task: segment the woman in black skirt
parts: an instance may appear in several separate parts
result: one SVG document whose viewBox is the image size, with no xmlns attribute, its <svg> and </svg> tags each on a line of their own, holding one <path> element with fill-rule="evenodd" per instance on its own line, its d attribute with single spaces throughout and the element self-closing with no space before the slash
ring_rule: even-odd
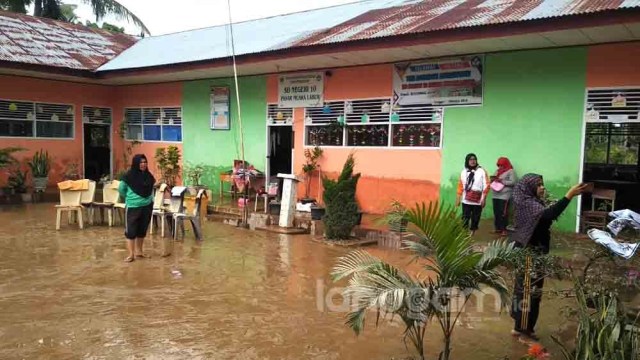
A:
<svg viewBox="0 0 640 360">
<path fill-rule="evenodd" d="M 515 186 L 513 196 L 515 207 L 515 232 L 511 235 L 516 247 L 529 248 L 540 254 L 548 254 L 550 249 L 550 229 L 553 223 L 567 207 L 573 198 L 580 195 L 587 188 L 587 184 L 579 184 L 572 187 L 563 198 L 556 203 L 547 207 L 544 202 L 545 189 L 542 175 L 526 174 Z M 515 323 L 512 335 L 519 336 L 524 340 L 538 340 L 534 330 L 539 314 L 544 278 L 542 274 L 537 274 L 533 268 L 533 261 L 532 257 L 527 257 L 523 272 L 517 274 L 511 313 Z"/>
</svg>

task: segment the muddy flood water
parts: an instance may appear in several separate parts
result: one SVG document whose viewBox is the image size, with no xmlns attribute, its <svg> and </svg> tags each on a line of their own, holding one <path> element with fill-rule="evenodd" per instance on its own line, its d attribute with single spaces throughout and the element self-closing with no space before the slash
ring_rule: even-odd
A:
<svg viewBox="0 0 640 360">
<path fill-rule="evenodd" d="M 331 283 L 329 273 L 338 258 L 351 250 L 315 243 L 307 236 L 287 236 L 237 229 L 219 223 L 205 222 L 203 243 L 197 244 L 188 232 L 185 241 L 176 243 L 173 255 L 168 258 L 160 257 L 162 242 L 157 235 L 147 239 L 146 251 L 152 258 L 123 263 L 126 253 L 122 227 L 90 226 L 83 230 L 64 224 L 61 231 L 55 231 L 53 204 L 39 204 L 0 209 L 0 359 L 386 359 L 405 359 L 414 354 L 413 349 L 404 347 L 401 336 L 403 329 L 400 325 L 386 322 L 375 329 L 375 314 L 371 314 L 365 332 L 358 337 L 344 325 L 345 312 L 332 311 L 327 302 L 337 285 Z M 484 312 L 471 311 L 465 313 L 455 334 L 453 359 L 518 359 L 526 353 L 526 346 L 514 341 L 509 334 L 512 324 L 509 314 L 496 312 L 493 305 L 487 305 Z M 564 301 L 544 301 L 538 332 L 553 353 L 555 348 L 550 338 L 563 322 L 560 311 Z M 368 251 L 401 267 L 411 260 L 408 253 L 368 247 Z M 436 358 L 440 347 L 440 332 L 434 323 L 428 334 L 428 358 Z M 335 295 L 332 304 L 339 304 L 342 297 Z"/>
</svg>

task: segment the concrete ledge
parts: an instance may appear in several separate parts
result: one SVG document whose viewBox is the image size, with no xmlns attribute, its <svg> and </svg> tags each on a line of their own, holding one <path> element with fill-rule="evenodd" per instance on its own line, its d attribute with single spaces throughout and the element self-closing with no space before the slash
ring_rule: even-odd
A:
<svg viewBox="0 0 640 360">
<path fill-rule="evenodd" d="M 299 228 L 284 228 L 279 226 L 273 225 L 266 225 L 268 226 L 260 227 L 256 227 L 256 230 L 270 232 L 280 234 L 297 235 L 304 234 L 308 234 L 307 230 Z"/>
</svg>

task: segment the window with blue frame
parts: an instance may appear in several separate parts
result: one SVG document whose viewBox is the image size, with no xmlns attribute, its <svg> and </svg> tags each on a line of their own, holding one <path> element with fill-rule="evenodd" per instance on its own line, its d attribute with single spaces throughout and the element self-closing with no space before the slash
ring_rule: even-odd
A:
<svg viewBox="0 0 640 360">
<path fill-rule="evenodd" d="M 152 108 L 125 108 L 126 134 L 128 140 L 149 141 L 178 142 L 182 142 L 182 119 L 180 107 L 154 107 Z"/>
</svg>

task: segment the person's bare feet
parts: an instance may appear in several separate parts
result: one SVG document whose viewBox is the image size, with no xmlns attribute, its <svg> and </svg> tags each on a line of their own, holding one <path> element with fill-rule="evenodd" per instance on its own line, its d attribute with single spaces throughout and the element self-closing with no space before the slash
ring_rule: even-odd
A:
<svg viewBox="0 0 640 360">
<path fill-rule="evenodd" d="M 133 256 L 127 256 L 129 257 L 125 258 L 124 262 L 125 262 L 129 263 L 134 261 L 135 260 Z"/>
</svg>

